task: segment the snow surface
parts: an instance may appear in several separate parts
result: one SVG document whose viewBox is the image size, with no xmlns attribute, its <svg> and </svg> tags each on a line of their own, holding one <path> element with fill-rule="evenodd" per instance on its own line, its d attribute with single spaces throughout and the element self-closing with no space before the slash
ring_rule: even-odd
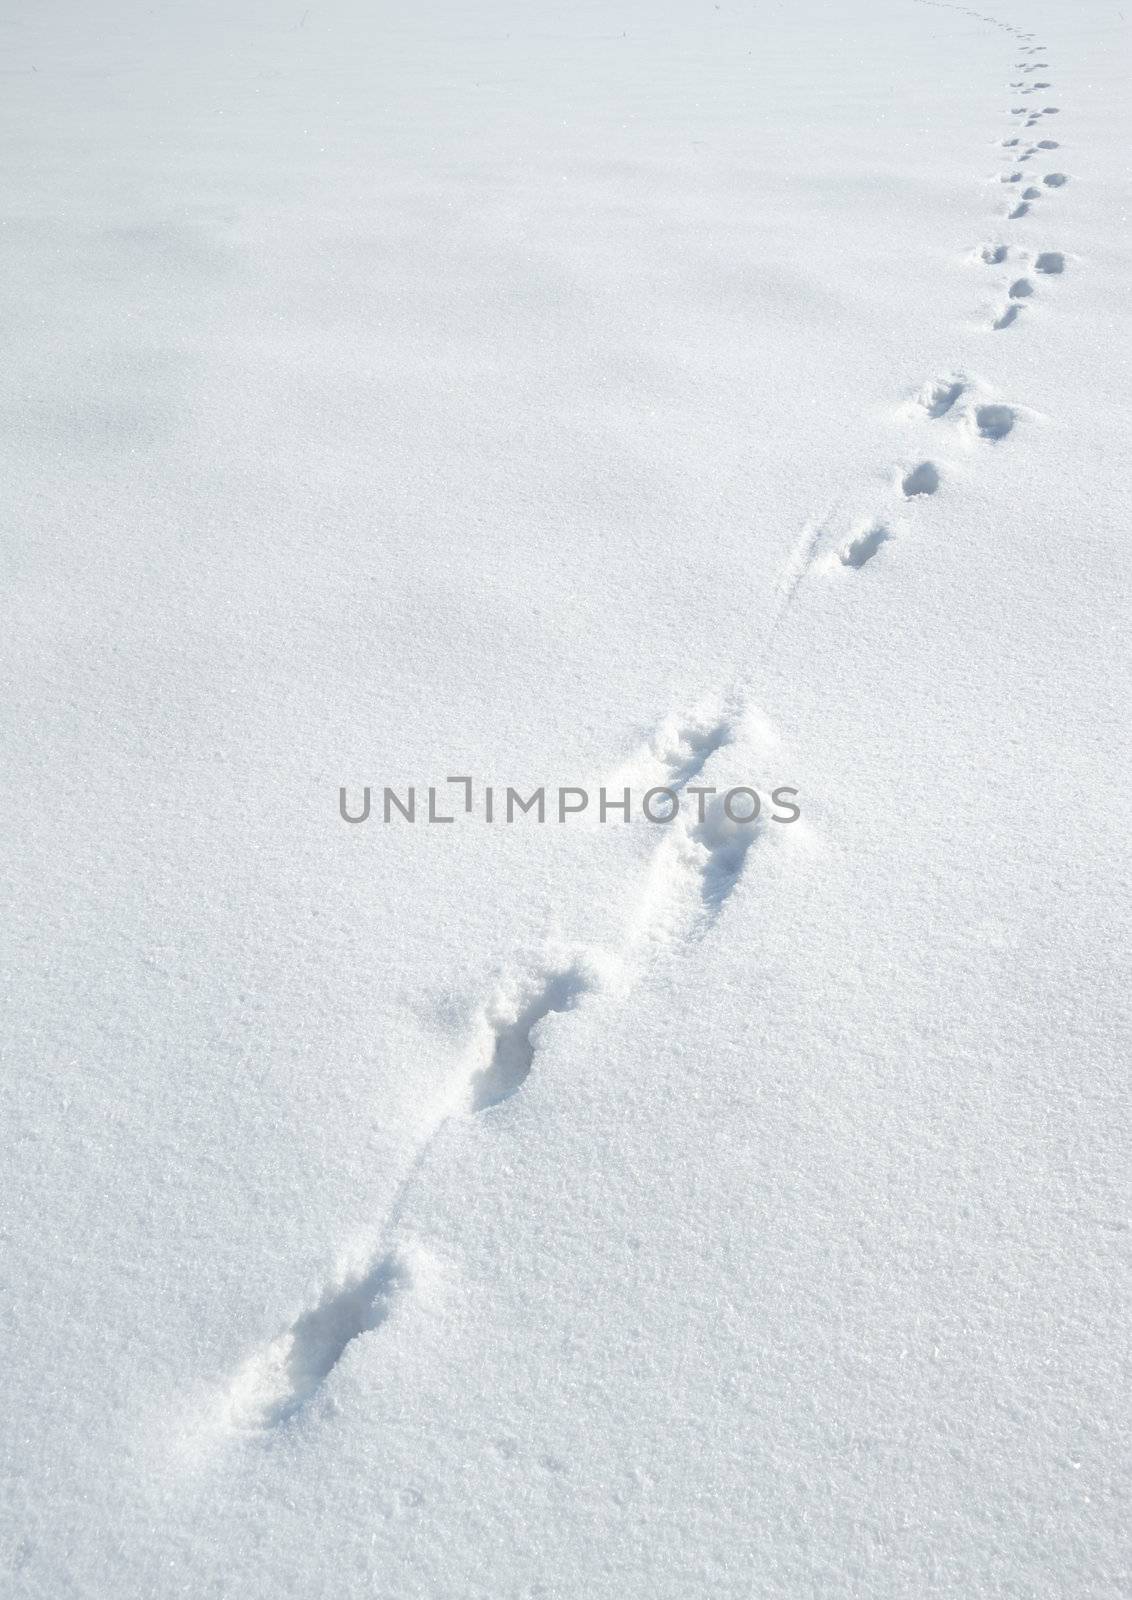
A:
<svg viewBox="0 0 1132 1600">
<path fill-rule="evenodd" d="M 1115 3 L 1036 0 L 1000 13 L 918 0 L 573 4 L 12 0 L 0 22 L 4 77 L 5 743 L 5 1438 L 0 1590 L 29 1597 L 521 1597 L 1129 1596 L 1128 1119 L 1129 313 L 1127 28 Z M 451 773 L 501 785 L 796 785 L 800 822 L 528 825 L 342 823 L 337 788 L 440 783 Z"/>
</svg>

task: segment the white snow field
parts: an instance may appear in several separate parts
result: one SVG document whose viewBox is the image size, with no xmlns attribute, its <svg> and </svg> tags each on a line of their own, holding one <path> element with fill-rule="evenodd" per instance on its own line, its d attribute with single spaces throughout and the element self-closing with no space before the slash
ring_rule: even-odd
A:
<svg viewBox="0 0 1132 1600">
<path fill-rule="evenodd" d="M 1130 524 L 1128 30 L 1116 0 L 989 0 L 996 11 L 916 0 L 527 0 L 9 0 L 3 11 L 4 611 L 5 1164 L 0 1592 L 7 1599 L 760 1600 L 850 1596 L 1113 1600 L 1132 1594 L 1128 1501 Z M 565 822 L 485 817 L 483 788 L 587 787 L 595 802 Z M 413 786 L 455 821 L 382 820 L 383 789 Z M 759 822 L 732 824 L 696 787 L 760 792 Z M 678 790 L 680 818 L 654 826 L 636 804 L 650 786 Z M 598 785 L 634 795 L 632 822 L 596 816 Z M 799 821 L 773 820 L 773 788 L 796 788 Z"/>
</svg>

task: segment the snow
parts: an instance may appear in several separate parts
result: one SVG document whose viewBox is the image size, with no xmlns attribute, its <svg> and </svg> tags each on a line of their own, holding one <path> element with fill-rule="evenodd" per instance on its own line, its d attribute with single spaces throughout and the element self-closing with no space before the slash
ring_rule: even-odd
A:
<svg viewBox="0 0 1132 1600">
<path fill-rule="evenodd" d="M 1132 1591 L 1126 1542 L 1127 1119 L 1129 447 L 1126 27 L 1100 0 L 997 12 L 912 0 L 730 4 L 420 5 L 15 1 L 4 18 L 5 614 L 5 1383 L 1 1590 L 28 1597 L 318 1597 L 1123 1596 Z M 633 820 L 484 821 L 484 785 L 633 791 Z M 797 788 L 800 819 L 733 822 L 720 799 L 729 787 Z M 383 786 L 439 789 L 454 823 L 381 821 Z M 677 821 L 650 825 L 635 799 L 658 785 L 681 792 Z M 341 821 L 337 791 L 376 799 L 366 824 Z M 472 814 L 448 777 L 473 776 Z"/>
</svg>

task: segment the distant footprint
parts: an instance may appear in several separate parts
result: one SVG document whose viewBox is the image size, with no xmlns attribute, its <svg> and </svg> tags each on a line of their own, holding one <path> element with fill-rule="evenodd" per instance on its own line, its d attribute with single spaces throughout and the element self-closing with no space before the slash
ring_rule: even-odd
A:
<svg viewBox="0 0 1132 1600">
<path fill-rule="evenodd" d="M 1016 220 L 1025 216 L 1029 213 L 1030 207 L 1027 202 L 1023 201 L 1013 208 L 1008 214 L 1008 220 Z"/>
<path fill-rule="evenodd" d="M 1007 306 L 993 323 L 993 330 L 999 330 L 1004 329 L 1010 326 L 1017 320 L 1022 307 L 1016 303 Z"/>
<path fill-rule="evenodd" d="M 1064 271 L 1065 263 L 1063 254 L 1059 252 L 1044 252 L 1038 255 L 1034 263 L 1035 269 L 1039 272 L 1052 275 L 1060 274 Z"/>
<path fill-rule="evenodd" d="M 987 404 L 976 408 L 974 414 L 975 425 L 980 436 L 991 441 L 997 441 L 1006 437 L 1012 430 L 1015 420 L 1015 413 L 1009 406 L 998 404 Z"/>
<path fill-rule="evenodd" d="M 1020 278 L 1011 285 L 1008 291 L 1010 298 L 1015 300 L 1030 297 L 1033 292 L 1033 285 L 1027 278 Z"/>
<path fill-rule="evenodd" d="M 1047 186 L 1053 188 L 1060 188 L 1069 182 L 1067 175 L 1060 173 L 1052 173 L 1044 176 L 1043 183 Z"/>
<path fill-rule="evenodd" d="M 1036 148 L 1044 150 L 1050 150 L 1059 148 L 1059 142 L 1054 140 L 1046 139 L 1038 142 Z"/>
<path fill-rule="evenodd" d="M 940 474 L 934 463 L 925 460 L 907 474 L 902 481 L 902 491 L 906 498 L 924 495 L 935 495 L 940 485 Z"/>
<path fill-rule="evenodd" d="M 1033 185 L 1022 191 L 1022 199 L 1027 201 L 1036 199 L 1040 197 L 1041 191 Z"/>
<path fill-rule="evenodd" d="M 1008 247 L 1002 243 L 996 245 L 984 245 L 980 251 L 980 257 L 983 262 L 989 265 L 1000 265 L 1007 259 Z"/>
<path fill-rule="evenodd" d="M 1020 172 L 1015 172 L 1001 176 L 1000 181 L 1005 184 L 1010 184 L 1020 182 L 1023 176 Z"/>
</svg>

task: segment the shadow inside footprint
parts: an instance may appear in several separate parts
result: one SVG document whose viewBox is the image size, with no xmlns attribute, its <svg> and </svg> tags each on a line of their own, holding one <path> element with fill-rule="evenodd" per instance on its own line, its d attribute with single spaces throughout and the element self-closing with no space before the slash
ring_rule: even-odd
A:
<svg viewBox="0 0 1132 1600">
<path fill-rule="evenodd" d="M 398 1294 L 409 1285 L 409 1273 L 397 1254 L 386 1254 L 359 1274 L 329 1285 L 315 1307 L 303 1314 L 254 1367 L 245 1394 L 240 1396 L 236 1409 L 241 1428 L 265 1431 L 292 1417 L 317 1390 L 338 1363 L 347 1348 L 359 1335 L 376 1330 L 388 1317 Z"/>
<path fill-rule="evenodd" d="M 702 902 L 713 920 L 718 915 L 740 878 L 748 852 L 761 830 L 761 823 L 758 819 L 758 799 L 754 798 L 755 815 L 748 820 L 737 821 L 727 816 L 722 798 L 717 797 L 709 803 L 704 821 L 692 829 L 691 837 L 709 852 L 702 868 L 701 889 Z M 749 806 L 753 803 L 748 799 L 744 802 Z"/>
<path fill-rule="evenodd" d="M 1058 188 L 1063 186 L 1069 181 L 1067 175 L 1060 173 L 1052 173 L 1044 176 L 1043 182 L 1047 187 Z"/>
<path fill-rule="evenodd" d="M 1022 201 L 1008 214 L 1008 220 L 1016 220 L 1026 216 L 1029 212 L 1030 208 L 1028 202 Z"/>
<path fill-rule="evenodd" d="M 1022 308 L 1017 304 L 1012 304 L 1005 308 L 993 324 L 994 330 L 1000 330 L 1011 326 L 1018 317 Z"/>
<path fill-rule="evenodd" d="M 1063 254 L 1059 252 L 1043 252 L 1037 256 L 1034 265 L 1038 272 L 1052 275 L 1061 274 L 1064 270 L 1065 263 Z"/>
<path fill-rule="evenodd" d="M 920 397 L 920 402 L 930 418 L 939 418 L 949 412 L 963 392 L 964 386 L 962 382 L 954 380 L 938 380 L 925 388 Z"/>
<path fill-rule="evenodd" d="M 1008 292 L 1011 299 L 1020 299 L 1028 297 L 1033 294 L 1033 285 L 1028 279 L 1020 278 L 1011 285 Z"/>
<path fill-rule="evenodd" d="M 1012 431 L 1016 415 L 1010 407 L 999 404 L 989 404 L 978 407 L 975 412 L 975 420 L 979 435 L 989 440 L 999 440 L 1006 437 Z"/>
<path fill-rule="evenodd" d="M 492 1021 L 493 1036 L 489 1057 L 473 1076 L 471 1082 L 470 1109 L 477 1113 L 493 1107 L 517 1092 L 529 1075 L 535 1058 L 536 1046 L 531 1036 L 535 1027 L 551 1013 L 570 1010 L 591 986 L 585 975 L 573 966 L 562 971 L 549 974 L 512 1016 L 498 1017 Z"/>
<path fill-rule="evenodd" d="M 940 483 L 939 471 L 932 462 L 927 461 L 920 464 L 905 476 L 902 483 L 902 490 L 906 498 L 922 495 L 932 495 L 938 490 Z"/>
<path fill-rule="evenodd" d="M 1005 262 L 1007 255 L 1007 245 L 1000 244 L 995 246 L 989 245 L 983 246 L 980 253 L 982 261 L 989 265 L 997 265 Z"/>
<path fill-rule="evenodd" d="M 840 559 L 843 565 L 858 569 L 865 565 L 891 537 L 890 533 L 883 525 L 877 524 L 860 533 L 844 546 L 840 553 Z"/>
</svg>

